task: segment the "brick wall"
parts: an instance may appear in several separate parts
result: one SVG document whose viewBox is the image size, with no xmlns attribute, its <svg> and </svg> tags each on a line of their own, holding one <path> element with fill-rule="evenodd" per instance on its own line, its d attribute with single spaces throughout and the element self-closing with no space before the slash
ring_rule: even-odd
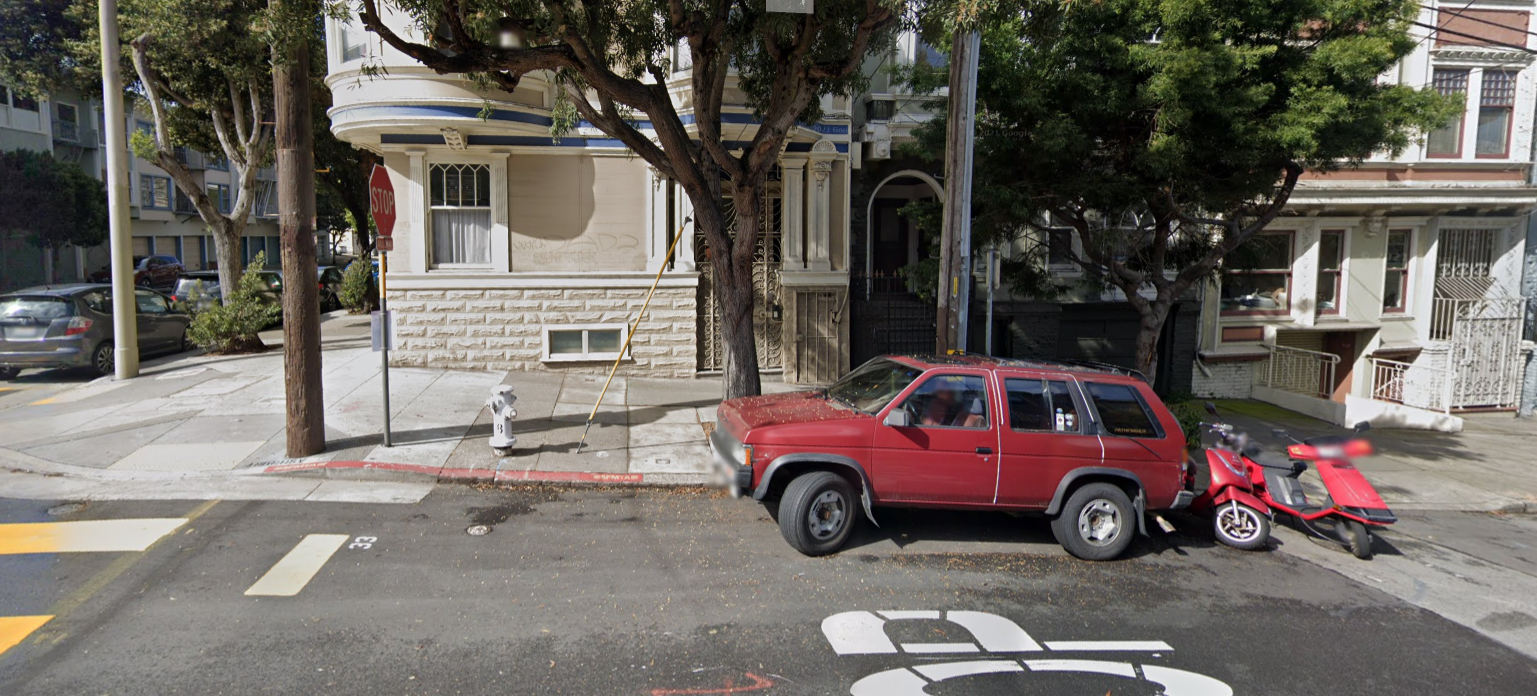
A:
<svg viewBox="0 0 1537 696">
<path fill-rule="evenodd" d="M 1206 398 L 1245 399 L 1250 397 L 1253 378 L 1253 367 L 1259 363 L 1248 361 L 1238 362 L 1207 362 L 1206 366 L 1211 374 L 1210 378 L 1197 367 L 1192 372 L 1192 392 L 1198 397 Z"/>
<path fill-rule="evenodd" d="M 644 301 L 648 290 L 631 288 L 440 290 L 406 290 L 389 304 L 397 323 L 396 348 L 391 355 L 393 365 L 456 369 L 541 370 L 577 373 L 606 374 L 611 362 L 542 362 L 544 326 L 563 324 L 624 324 L 631 320 Z M 620 374 L 657 377 L 693 377 L 695 370 L 695 288 L 658 288 L 631 344 L 630 358 L 621 363 Z"/>
</svg>

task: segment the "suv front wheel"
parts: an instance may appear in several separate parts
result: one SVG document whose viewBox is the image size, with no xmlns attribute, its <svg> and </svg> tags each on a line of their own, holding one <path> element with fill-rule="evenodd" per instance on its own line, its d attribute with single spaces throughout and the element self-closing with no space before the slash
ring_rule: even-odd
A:
<svg viewBox="0 0 1537 696">
<path fill-rule="evenodd" d="M 1079 488 L 1072 493 L 1051 525 L 1055 538 L 1070 554 L 1081 559 L 1094 561 L 1109 560 L 1120 556 L 1131 544 L 1136 528 L 1135 509 L 1124 491 L 1110 483 L 1090 483 Z"/>
<path fill-rule="evenodd" d="M 805 555 L 818 556 L 834 552 L 845 544 L 856 521 L 858 502 L 852 486 L 843 478 L 828 471 L 815 471 L 796 477 L 787 487 L 780 501 L 778 519 L 782 534 L 790 545 Z"/>
</svg>

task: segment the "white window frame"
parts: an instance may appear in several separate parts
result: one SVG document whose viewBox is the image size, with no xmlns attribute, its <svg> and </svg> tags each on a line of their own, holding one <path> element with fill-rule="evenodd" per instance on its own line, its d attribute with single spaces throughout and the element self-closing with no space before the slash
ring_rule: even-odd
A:
<svg viewBox="0 0 1537 696">
<path fill-rule="evenodd" d="M 627 342 L 629 326 L 623 323 L 610 323 L 606 324 L 580 324 L 544 325 L 543 333 L 542 362 L 576 362 L 613 361 L 620 357 L 620 352 L 590 352 L 590 332 L 614 330 L 619 331 L 619 344 L 625 357 L 629 357 Z M 551 354 L 552 334 L 558 331 L 579 331 L 583 331 L 583 353 Z"/>
<path fill-rule="evenodd" d="M 365 60 L 374 54 L 372 42 L 366 29 L 353 24 L 355 18 L 350 15 L 345 19 L 334 20 L 336 39 L 336 54 L 338 64 L 345 64 Z M 351 58 L 347 57 L 347 50 L 350 43 L 349 39 L 350 35 L 359 35 L 360 43 L 353 45 L 362 47 L 362 54 Z"/>
<path fill-rule="evenodd" d="M 419 184 L 423 247 L 421 253 L 426 262 L 424 270 L 436 272 L 477 271 L 490 271 L 507 272 L 510 261 L 509 252 L 507 176 L 507 154 L 479 155 L 452 153 L 434 153 L 423 158 Z M 431 187 L 432 171 L 435 165 L 484 165 L 490 170 L 490 261 L 484 264 L 439 263 L 433 256 Z"/>
</svg>

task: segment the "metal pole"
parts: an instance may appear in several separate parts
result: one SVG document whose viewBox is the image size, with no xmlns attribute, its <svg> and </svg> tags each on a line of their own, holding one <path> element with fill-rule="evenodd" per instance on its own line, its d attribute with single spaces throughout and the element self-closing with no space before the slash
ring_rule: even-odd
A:
<svg viewBox="0 0 1537 696">
<path fill-rule="evenodd" d="M 987 308 L 985 336 L 985 353 L 989 355 L 993 354 L 994 302 L 997 267 L 997 248 L 995 243 L 989 247 L 987 282 Z"/>
<path fill-rule="evenodd" d="M 390 317 L 387 307 L 386 290 L 387 266 L 387 252 L 380 250 L 380 274 L 379 278 L 381 334 L 382 378 L 384 419 L 383 432 L 383 446 L 391 448 L 391 414 L 389 398 L 389 349 L 393 338 Z"/>
<path fill-rule="evenodd" d="M 120 73 L 121 63 L 116 0 L 101 0 L 99 7 L 99 25 L 101 38 L 103 103 L 106 134 L 107 181 L 109 214 L 115 378 L 121 380 L 137 377 L 139 370 L 139 353 L 137 344 L 136 303 L 134 295 L 129 188 L 127 165 L 128 149 L 124 108 L 124 95 Z"/>
</svg>

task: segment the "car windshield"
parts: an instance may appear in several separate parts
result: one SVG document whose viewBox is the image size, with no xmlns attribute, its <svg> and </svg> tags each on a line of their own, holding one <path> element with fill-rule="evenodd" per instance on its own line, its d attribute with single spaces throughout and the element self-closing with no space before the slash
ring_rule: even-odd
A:
<svg viewBox="0 0 1537 696">
<path fill-rule="evenodd" d="M 62 298 L 44 297 L 0 297 L 0 318 L 28 319 L 45 323 L 50 322 L 54 319 L 72 316 L 74 312 L 72 303 Z"/>
<path fill-rule="evenodd" d="M 867 413 L 876 413 L 922 374 L 923 370 L 883 358 L 878 358 L 863 365 L 846 375 L 826 390 L 828 396 Z"/>
<path fill-rule="evenodd" d="M 216 279 L 206 279 L 190 277 L 179 278 L 174 294 L 181 299 L 195 299 L 201 296 L 217 296 L 219 286 Z"/>
</svg>

